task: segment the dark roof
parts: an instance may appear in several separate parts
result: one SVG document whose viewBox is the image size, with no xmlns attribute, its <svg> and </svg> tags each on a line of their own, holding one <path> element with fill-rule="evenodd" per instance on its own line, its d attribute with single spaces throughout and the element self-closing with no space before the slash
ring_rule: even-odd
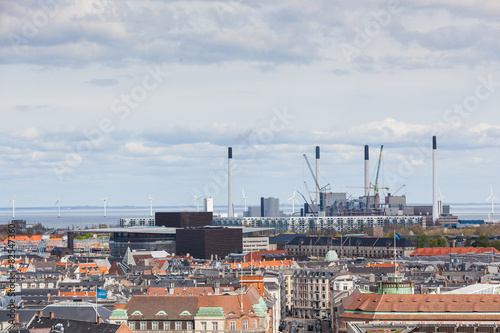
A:
<svg viewBox="0 0 500 333">
<path fill-rule="evenodd" d="M 350 246 L 373 247 L 389 247 L 394 246 L 394 238 L 361 237 L 344 237 L 340 238 L 328 237 L 304 236 L 297 236 L 289 241 L 286 245 L 308 245 L 325 246 L 329 245 L 334 246 L 340 246 L 342 241 L 343 246 Z M 396 247 L 415 247 L 408 239 L 404 238 L 400 238 L 399 240 L 396 240 Z"/>
<path fill-rule="evenodd" d="M 94 322 L 89 322 L 77 320 L 55 318 L 50 320 L 48 317 L 44 317 L 38 318 L 37 316 L 31 323 L 28 328 L 30 329 L 57 328 L 58 326 L 62 326 L 66 332 L 77 333 L 113 333 L 117 332 L 121 325 L 109 324 L 95 324 L 95 316 L 94 318 Z"/>
<path fill-rule="evenodd" d="M 272 244 L 285 244 L 287 243 L 296 237 L 304 237 L 307 235 L 303 234 L 280 234 L 273 237 L 269 237 L 269 243 Z"/>
<path fill-rule="evenodd" d="M 195 285 L 195 280 L 191 279 L 184 279 L 182 280 L 178 279 L 172 280 L 174 279 L 170 279 L 168 280 L 151 280 L 149 285 L 152 287 L 170 287 L 170 284 L 173 283 L 175 288 L 176 287 L 194 287 Z"/>
<path fill-rule="evenodd" d="M 39 310 L 29 309 L 16 309 L 16 314 L 19 314 L 19 319 L 20 323 L 28 323 L 31 319 L 38 311 Z M 0 318 L 6 318 L 7 320 L 11 318 L 7 316 L 10 312 L 10 310 L 8 309 L 0 309 Z"/>
<path fill-rule="evenodd" d="M 47 313 L 53 312 L 56 318 L 65 319 L 72 319 L 91 322 L 96 322 L 96 317 L 95 304 L 84 302 L 74 302 L 78 304 L 71 305 L 68 301 L 68 303 L 58 304 L 60 303 L 51 304 L 47 306 L 43 309 L 44 314 L 49 314 Z M 99 315 L 104 321 L 108 320 L 111 313 L 110 310 L 98 304 L 97 309 Z"/>
</svg>

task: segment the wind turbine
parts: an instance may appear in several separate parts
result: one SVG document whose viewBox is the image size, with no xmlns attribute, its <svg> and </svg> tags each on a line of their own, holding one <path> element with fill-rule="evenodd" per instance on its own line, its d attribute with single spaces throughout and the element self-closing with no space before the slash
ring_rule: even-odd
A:
<svg viewBox="0 0 500 333">
<path fill-rule="evenodd" d="M 199 212 L 199 200 L 203 198 L 203 196 L 197 197 L 194 193 L 192 194 L 195 199 L 197 202 L 197 212 Z"/>
<path fill-rule="evenodd" d="M 491 193 L 489 197 L 485 200 L 486 202 L 490 200 L 491 200 L 492 207 L 491 214 L 492 215 L 494 215 L 494 200 L 496 200 L 498 199 L 494 196 L 492 186 L 491 184 Z"/>
<path fill-rule="evenodd" d="M 58 218 L 60 218 L 61 217 L 60 212 L 60 204 L 63 202 L 58 198 L 60 197 L 58 197 L 55 203 L 55 204 L 58 208 Z"/>
<path fill-rule="evenodd" d="M 244 190 L 242 187 L 242 192 L 243 198 L 242 202 L 244 202 L 244 211 L 247 211 L 247 198 L 245 194 Z"/>
<path fill-rule="evenodd" d="M 291 198 L 287 199 L 287 201 L 292 200 L 292 216 L 293 216 L 295 212 L 294 209 L 294 205 L 296 201 L 299 205 L 299 203 L 295 196 L 296 196 L 296 189 L 294 189 L 293 196 Z"/>
<path fill-rule="evenodd" d="M 14 198 L 11 200 L 10 201 L 12 204 L 12 218 L 15 218 L 15 195 Z"/>
<path fill-rule="evenodd" d="M 153 199 L 149 194 L 150 209 L 150 217 L 154 216 L 153 215 L 153 207 L 152 205 Z"/>
<path fill-rule="evenodd" d="M 106 198 L 103 199 L 104 207 L 104 217 L 106 217 L 107 200 Z"/>
</svg>

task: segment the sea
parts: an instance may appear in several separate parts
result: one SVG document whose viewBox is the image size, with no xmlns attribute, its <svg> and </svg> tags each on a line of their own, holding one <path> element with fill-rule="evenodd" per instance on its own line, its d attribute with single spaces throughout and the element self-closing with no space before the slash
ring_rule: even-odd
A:
<svg viewBox="0 0 500 333">
<path fill-rule="evenodd" d="M 120 218 L 146 218 L 150 217 L 150 206 L 145 206 L 141 207 L 128 206 L 124 207 L 107 207 L 105 218 L 103 207 L 61 207 L 60 217 L 59 218 L 57 208 L 32 208 L 20 207 L 15 209 L 15 217 L 12 218 L 12 208 L 0 208 L 0 224 L 8 224 L 12 219 L 25 220 L 29 226 L 39 223 L 50 229 L 80 229 L 97 228 L 100 224 L 105 224 L 109 227 L 119 226 Z M 497 221 L 500 217 L 500 212 L 496 215 L 491 215 L 491 204 L 450 204 L 450 210 L 452 214 L 457 216 L 463 220 L 492 220 Z M 153 207 L 153 217 L 156 212 L 181 211 L 197 211 L 196 207 L 190 206 L 167 206 L 163 207 Z M 220 207 L 215 206 L 215 211 L 225 213 L 227 208 L 226 206 Z M 282 205 L 282 210 L 286 213 L 291 210 L 291 206 Z M 234 208 L 238 216 L 242 216 L 242 208 L 238 211 L 239 206 Z"/>
</svg>

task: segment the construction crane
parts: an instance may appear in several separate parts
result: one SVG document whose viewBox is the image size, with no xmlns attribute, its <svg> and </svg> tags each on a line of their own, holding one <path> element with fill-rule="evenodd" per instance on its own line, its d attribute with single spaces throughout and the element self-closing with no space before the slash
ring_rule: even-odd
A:
<svg viewBox="0 0 500 333">
<path fill-rule="evenodd" d="M 403 184 L 402 186 L 398 188 L 395 192 L 391 194 L 393 196 L 398 192 L 404 187 L 407 185 Z"/>
<path fill-rule="evenodd" d="M 385 195 L 385 200 L 384 200 L 386 204 L 390 203 L 388 202 L 390 197 L 395 196 L 395 194 L 401 190 L 401 189 L 407 185 L 403 184 L 402 186 L 397 189 L 397 190 L 392 193 L 389 193 L 386 197 Z"/>
<path fill-rule="evenodd" d="M 308 193 L 309 199 L 310 197 L 311 206 L 313 213 L 314 216 L 317 216 L 315 207 L 314 202 L 311 196 L 311 192 L 310 192 L 306 182 L 304 181 L 305 186 Z"/>
<path fill-rule="evenodd" d="M 321 188 L 316 177 L 308 159 L 306 154 L 303 154 L 303 156 L 306 162 L 308 167 L 316 186 L 316 190 L 319 194 L 319 197 L 322 198 L 322 195 L 324 191 L 330 190 L 330 184 L 326 184 L 325 186 Z M 320 211 L 324 210 L 323 209 L 321 200 L 320 198 L 320 202 L 315 204 L 320 205 Z"/>
<path fill-rule="evenodd" d="M 301 195 L 303 199 L 306 204 L 309 204 L 307 200 L 303 194 L 297 190 L 295 191 Z"/>
<path fill-rule="evenodd" d="M 379 192 L 378 181 L 380 169 L 381 162 L 383 149 L 383 145 L 381 145 L 379 156 L 378 164 L 377 169 L 375 181 L 375 183 L 373 186 L 375 198 L 375 201 L 374 208 L 377 209 L 379 208 L 379 200 L 380 200 L 379 196 Z"/>
<path fill-rule="evenodd" d="M 344 210 L 346 202 L 352 197 L 352 193 L 351 195 L 348 195 L 350 196 L 346 198 L 342 205 L 341 209 L 339 213 L 339 217 L 340 215 L 341 217 Z"/>
</svg>

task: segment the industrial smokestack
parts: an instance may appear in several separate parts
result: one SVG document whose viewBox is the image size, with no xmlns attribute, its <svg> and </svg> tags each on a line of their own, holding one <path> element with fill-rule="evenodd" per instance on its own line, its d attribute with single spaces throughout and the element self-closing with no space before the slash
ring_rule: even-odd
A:
<svg viewBox="0 0 500 333">
<path fill-rule="evenodd" d="M 364 157 L 364 169 L 365 173 L 364 178 L 365 176 L 364 182 L 365 192 L 365 196 L 369 196 L 370 189 L 369 178 L 369 146 L 367 145 L 365 145 L 364 152 L 365 150 Z"/>
<path fill-rule="evenodd" d="M 233 202 L 233 188 L 232 181 L 233 183 L 232 174 L 232 147 L 228 147 L 228 217 L 234 217 Z"/>
<path fill-rule="evenodd" d="M 317 186 L 316 197 L 316 203 L 317 207 L 319 207 L 320 212 L 322 212 L 322 208 L 320 204 L 321 199 L 320 186 L 320 147 L 318 146 L 316 146 L 316 182 Z M 323 214 L 317 214 L 320 216 Z"/>
<path fill-rule="evenodd" d="M 432 149 L 432 158 L 433 180 L 433 199 L 432 218 L 434 223 L 436 222 L 439 217 L 438 196 L 437 174 L 437 156 L 436 158 L 437 149 L 436 136 L 433 136 Z"/>
</svg>

